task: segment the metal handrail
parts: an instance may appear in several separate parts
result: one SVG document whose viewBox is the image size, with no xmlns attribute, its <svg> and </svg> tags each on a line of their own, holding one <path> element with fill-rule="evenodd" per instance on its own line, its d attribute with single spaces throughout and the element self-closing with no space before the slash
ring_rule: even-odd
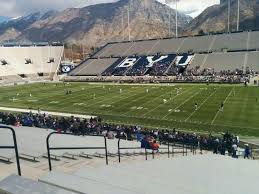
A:
<svg viewBox="0 0 259 194">
<path fill-rule="evenodd" d="M 130 150 L 141 149 L 139 150 L 145 149 L 145 160 L 147 160 L 148 152 L 147 153 L 148 148 L 138 147 L 121 147 L 120 144 L 121 138 L 119 138 L 118 141 L 118 160 L 120 164 L 121 160 L 121 154 L 120 150 Z M 158 148 L 161 149 L 166 149 L 168 150 L 167 154 L 168 152 L 168 158 L 170 158 L 170 144 L 168 140 L 167 144 L 167 148 Z M 154 160 L 154 152 L 155 150 L 153 149 L 149 149 L 152 150 L 152 157 Z"/>
<path fill-rule="evenodd" d="M 12 146 L 0 146 L 0 149 L 13 149 L 15 150 L 15 154 L 17 167 L 18 175 L 21 176 L 21 171 L 20 164 L 19 155 L 17 143 L 16 134 L 14 129 L 10 127 L 6 126 L 0 126 L 0 129 L 6 129 L 11 130 L 13 138 L 14 145 Z"/>
<path fill-rule="evenodd" d="M 179 148 L 182 149 L 182 152 L 179 152 L 183 154 L 183 156 L 187 156 L 188 152 L 188 149 L 192 151 L 190 152 L 194 155 L 196 154 L 197 146 L 195 143 L 176 142 L 175 142 L 170 140 L 165 140 L 161 143 L 168 146 L 166 147 L 160 147 L 159 150 L 163 149 L 167 149 L 168 157 L 169 159 L 170 157 L 170 152 L 174 158 L 175 151 L 174 150 L 175 148 Z M 147 157 L 148 153 L 147 152 L 148 148 L 136 147 L 121 147 L 120 144 L 121 139 L 119 137 L 118 142 L 118 154 L 119 164 L 121 161 L 121 155 L 120 150 L 126 150 L 145 149 L 145 158 L 147 161 Z M 153 160 L 154 158 L 155 153 L 153 152 L 156 150 L 151 149 L 150 150 L 152 150 L 152 156 Z M 170 151 L 170 146 L 172 149 L 171 153 Z"/>
<path fill-rule="evenodd" d="M 51 157 L 50 150 L 99 150 L 101 149 L 105 150 L 106 165 L 108 165 L 108 153 L 107 144 L 107 140 L 105 136 L 103 136 L 104 137 L 104 142 L 105 146 L 103 147 L 50 147 L 49 142 L 50 137 L 54 134 L 67 135 L 75 135 L 71 133 L 59 132 L 53 132 L 49 134 L 46 139 L 47 150 L 47 154 L 49 167 L 49 171 L 52 171 Z M 95 135 L 85 135 L 88 136 L 97 136 Z M 101 136 L 99 136 L 97 137 L 103 137 Z"/>
</svg>

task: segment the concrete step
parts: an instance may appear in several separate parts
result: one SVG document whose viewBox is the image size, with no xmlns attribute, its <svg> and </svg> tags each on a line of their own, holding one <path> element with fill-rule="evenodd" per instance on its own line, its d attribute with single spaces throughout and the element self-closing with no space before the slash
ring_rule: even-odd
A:
<svg viewBox="0 0 259 194">
<path fill-rule="evenodd" d="M 41 194 L 45 194 L 49 193 L 54 194 L 75 194 L 74 192 L 68 191 L 57 187 L 42 183 L 34 181 L 21 177 L 14 175 L 12 175 L 0 182 L 0 193 L 17 194 L 36 194 L 34 193 Z"/>
</svg>

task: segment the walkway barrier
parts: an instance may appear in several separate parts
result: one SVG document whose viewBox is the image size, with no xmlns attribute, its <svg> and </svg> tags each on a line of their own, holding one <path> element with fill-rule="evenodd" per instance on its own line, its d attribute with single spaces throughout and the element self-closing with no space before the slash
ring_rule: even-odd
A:
<svg viewBox="0 0 259 194">
<path fill-rule="evenodd" d="M 179 152 L 183 154 L 183 156 L 187 156 L 188 152 L 189 149 L 194 156 L 196 153 L 197 147 L 198 146 L 192 143 L 186 144 L 188 143 L 180 142 L 174 142 L 166 140 L 168 141 L 162 141 L 161 145 L 165 145 L 168 147 L 160 147 L 159 150 L 167 150 L 168 158 L 170 158 L 170 155 L 175 156 L 173 155 L 177 152 L 173 151 L 177 148 L 182 150 L 183 151 Z M 156 150 L 146 148 L 138 147 L 121 147 L 121 139 L 118 139 L 118 158 L 119 164 L 121 161 L 121 150 L 145 150 L 145 160 L 149 159 L 148 158 L 148 150 L 151 150 L 152 152 L 152 157 L 154 160 L 155 156 L 155 152 Z M 170 148 L 171 146 L 171 150 L 170 152 Z"/>
<path fill-rule="evenodd" d="M 62 133 L 57 132 L 53 132 L 49 134 L 46 139 L 47 151 L 47 155 L 49 167 L 49 171 L 52 171 L 51 156 L 51 155 L 50 151 L 53 150 L 104 150 L 105 152 L 106 165 L 108 165 L 108 157 L 107 144 L 107 140 L 105 136 L 98 136 L 104 138 L 104 147 L 50 147 L 49 142 L 50 137 L 55 134 L 62 135 L 75 135 L 71 133 L 67 133 L 61 132 Z M 87 136 L 95 136 L 96 138 L 96 135 L 84 135 Z"/>
<path fill-rule="evenodd" d="M 10 130 L 12 133 L 14 145 L 12 146 L 0 146 L 0 149 L 13 149 L 15 150 L 15 154 L 17 166 L 18 175 L 21 176 L 21 171 L 20 164 L 19 155 L 17 143 L 15 130 L 13 128 L 6 126 L 0 126 L 0 129 L 3 129 Z"/>
</svg>

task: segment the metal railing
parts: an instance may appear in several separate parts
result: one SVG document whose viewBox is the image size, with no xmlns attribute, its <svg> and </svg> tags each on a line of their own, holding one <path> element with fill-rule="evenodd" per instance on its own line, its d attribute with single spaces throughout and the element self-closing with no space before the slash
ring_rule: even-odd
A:
<svg viewBox="0 0 259 194">
<path fill-rule="evenodd" d="M 162 145 L 166 145 L 168 147 L 161 147 L 157 150 L 167 150 L 168 158 L 170 158 L 170 155 L 174 156 L 174 154 L 179 153 L 179 152 L 174 152 L 175 148 L 181 149 L 182 150 L 180 153 L 184 154 L 182 155 L 186 157 L 189 149 L 193 154 L 193 155 L 197 153 L 196 152 L 197 146 L 196 146 L 193 144 L 188 144 L 181 142 L 182 143 L 178 142 L 164 141 L 163 140 Z M 149 150 L 153 151 L 151 152 L 153 160 L 155 157 L 155 151 L 157 151 L 153 149 L 149 149 L 146 147 L 121 147 L 121 139 L 118 139 L 118 158 L 119 164 L 121 161 L 121 154 L 122 156 L 121 150 L 142 150 L 144 149 L 145 156 L 145 160 L 149 159 L 148 158 L 148 150 Z M 171 146 L 171 150 L 170 152 L 170 148 Z M 141 143 L 140 141 L 139 143 Z"/>
<path fill-rule="evenodd" d="M 62 133 L 57 132 L 53 132 L 49 134 L 46 139 L 47 151 L 47 155 L 49 167 L 49 171 L 52 171 L 51 155 L 50 151 L 53 150 L 105 150 L 105 153 L 106 165 L 108 165 L 108 157 L 107 144 L 107 140 L 105 136 L 98 136 L 99 137 L 103 137 L 104 139 L 104 147 L 50 147 L 49 142 L 50 137 L 54 134 L 65 135 L 75 135 L 71 133 L 66 133 L 60 132 Z M 88 136 L 95 136 L 97 135 L 85 135 Z"/>
<path fill-rule="evenodd" d="M 15 150 L 15 154 L 17 166 L 18 175 L 21 176 L 21 171 L 20 164 L 19 155 L 17 143 L 15 130 L 13 128 L 6 126 L 0 126 L 0 129 L 6 129 L 11 131 L 12 133 L 14 145 L 12 146 L 0 146 L 0 149 L 13 149 Z"/>
</svg>

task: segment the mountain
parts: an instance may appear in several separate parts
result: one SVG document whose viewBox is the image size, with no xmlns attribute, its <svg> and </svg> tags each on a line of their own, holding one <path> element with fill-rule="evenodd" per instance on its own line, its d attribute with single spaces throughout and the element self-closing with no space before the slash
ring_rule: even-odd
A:
<svg viewBox="0 0 259 194">
<path fill-rule="evenodd" d="M 187 33 L 196 34 L 200 31 L 209 32 L 223 32 L 227 30 L 228 7 L 228 0 L 221 0 L 221 4 L 212 6 L 208 8 L 201 14 L 193 20 L 192 20 L 188 26 L 185 30 Z M 240 0 L 240 30 L 251 30 L 258 29 L 259 25 L 259 0 Z M 230 25 L 230 31 L 236 31 L 237 27 L 237 9 L 238 5 L 237 0 L 231 0 Z"/>
<path fill-rule="evenodd" d="M 37 12 L 24 16 L 14 18 L 10 18 L 9 20 L 4 22 L 0 24 L 0 41 L 14 40 L 23 34 L 21 33 L 34 23 L 40 20 L 45 19 L 46 19 L 55 15 L 59 12 L 55 11 L 47 11 L 49 12 L 40 13 L 42 12 Z"/>
<path fill-rule="evenodd" d="M 16 41 L 58 41 L 74 43 L 83 43 L 89 46 L 99 46 L 104 44 L 109 41 L 119 41 L 128 39 L 128 32 L 130 31 L 131 39 L 156 38 L 160 38 L 168 36 L 169 30 L 169 16 L 171 13 L 171 26 L 172 36 L 175 29 L 175 11 L 166 5 L 160 3 L 155 0 L 121 0 L 117 2 L 93 5 L 81 8 L 73 8 L 67 9 L 58 13 L 48 15 L 44 17 L 38 13 L 35 13 L 17 20 L 12 21 L 0 26 L 0 42 L 2 37 L 11 37 Z M 185 27 L 192 18 L 182 13 L 178 13 L 179 17 L 179 31 Z M 130 3 L 130 9 L 129 13 L 130 19 L 130 30 L 127 24 L 128 18 L 128 7 Z M 6 32 L 10 35 L 5 36 Z"/>
<path fill-rule="evenodd" d="M 4 16 L 0 16 L 0 24 L 4 22 L 6 22 L 10 20 L 12 18 Z"/>
</svg>

